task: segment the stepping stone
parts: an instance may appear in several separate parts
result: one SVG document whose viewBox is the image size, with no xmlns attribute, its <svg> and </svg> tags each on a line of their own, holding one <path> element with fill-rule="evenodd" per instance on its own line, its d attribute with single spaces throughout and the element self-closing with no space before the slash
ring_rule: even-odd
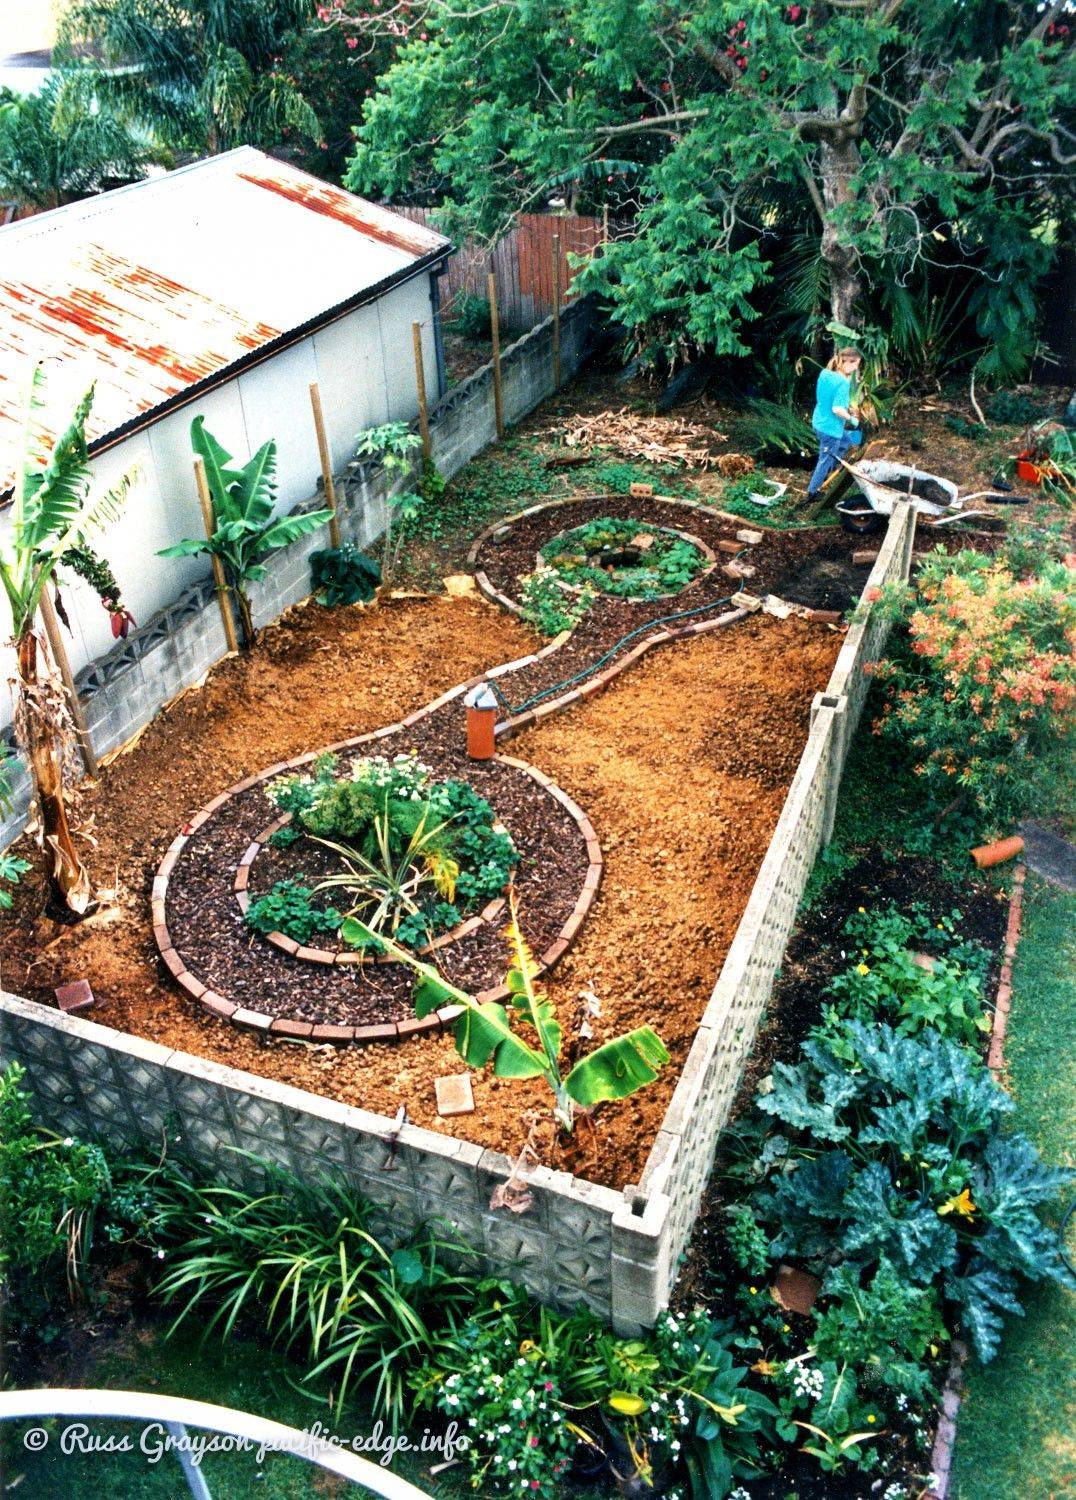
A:
<svg viewBox="0 0 1076 1500">
<path fill-rule="evenodd" d="M 747 545 L 756 545 L 762 542 L 763 538 L 763 533 L 752 529 L 744 528 L 737 531 L 735 534 L 738 541 Z"/>
<path fill-rule="evenodd" d="M 83 978 L 54 989 L 60 1011 L 70 1014 L 80 1013 L 93 1009 L 96 1002 L 89 982 Z"/>
<path fill-rule="evenodd" d="M 1025 842 L 1023 857 L 1028 866 L 1036 873 L 1055 884 L 1069 891 L 1076 891 L 1076 846 L 1057 834 L 1037 823 L 1029 821 L 1019 824 L 1019 831 Z"/>
<path fill-rule="evenodd" d="M 435 1089 L 438 1114 L 444 1117 L 459 1115 L 474 1112 L 475 1107 L 471 1079 L 468 1073 L 439 1078 L 435 1080 Z"/>
</svg>

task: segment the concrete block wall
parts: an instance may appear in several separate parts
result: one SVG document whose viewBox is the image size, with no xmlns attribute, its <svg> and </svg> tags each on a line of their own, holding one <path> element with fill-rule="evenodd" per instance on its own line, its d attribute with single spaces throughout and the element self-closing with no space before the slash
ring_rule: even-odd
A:
<svg viewBox="0 0 1076 1500">
<path fill-rule="evenodd" d="M 37 1117 L 61 1133 L 99 1139 L 120 1152 L 135 1147 L 182 1152 L 216 1176 L 250 1188 L 257 1185 L 258 1169 L 241 1151 L 264 1158 L 306 1179 L 329 1175 L 377 1204 L 375 1229 L 391 1243 L 421 1223 L 440 1217 L 495 1271 L 521 1282 L 540 1300 L 570 1309 L 581 1301 L 627 1333 L 641 1327 L 651 1303 L 655 1261 L 661 1262 L 660 1281 L 665 1279 L 658 1204 L 647 1221 L 636 1221 L 616 1191 L 541 1167 L 527 1177 L 534 1203 L 522 1214 L 489 1210 L 491 1193 L 512 1171 L 508 1158 L 481 1147 L 229 1068 L 9 995 L 0 995 L 0 1064 L 21 1063 Z"/>
<path fill-rule="evenodd" d="M 211 577 L 201 578 L 122 642 L 78 673 L 76 681 L 96 755 L 102 757 L 126 742 L 181 690 L 195 682 L 226 654 L 226 643 Z M 495 438 L 492 369 L 488 364 L 452 391 L 429 414 L 434 457 L 441 472 L 450 478 Z M 507 422 L 519 421 L 553 392 L 551 318 L 503 350 L 502 370 Z M 367 548 L 383 534 L 391 493 L 385 470 L 375 463 L 349 463 L 336 484 L 341 537 Z M 261 629 L 311 593 L 309 554 L 330 544 L 326 529 L 278 550 L 268 561 L 268 578 L 251 589 L 255 625 Z M 570 380 L 584 361 L 597 324 L 593 304 L 581 301 L 567 305 L 561 319 L 562 380 Z M 0 849 L 24 829 L 29 807 L 30 784 L 20 761 L 13 769 L 13 807 L 0 822 Z M 311 495 L 294 510 L 310 510 L 325 504 L 320 479 L 311 475 Z M 408 486 L 406 476 L 396 481 L 396 491 Z"/>
<path fill-rule="evenodd" d="M 861 602 L 858 621 L 848 631 L 825 691 L 814 696 L 808 740 L 767 852 L 637 1189 L 626 1190 L 626 1196 L 645 1222 L 656 1202 L 668 1205 L 663 1224 L 664 1259 L 653 1274 L 668 1273 L 666 1286 L 654 1289 L 657 1307 L 663 1306 L 675 1276 L 675 1266 L 688 1241 L 712 1167 L 717 1141 L 733 1106 L 747 1058 L 770 997 L 817 853 L 829 840 L 848 747 L 863 708 L 869 683 L 866 667 L 883 653 L 890 623 Z M 910 504 L 897 505 L 863 594 L 866 601 L 874 589 L 908 578 L 915 532 L 915 510 Z"/>
</svg>

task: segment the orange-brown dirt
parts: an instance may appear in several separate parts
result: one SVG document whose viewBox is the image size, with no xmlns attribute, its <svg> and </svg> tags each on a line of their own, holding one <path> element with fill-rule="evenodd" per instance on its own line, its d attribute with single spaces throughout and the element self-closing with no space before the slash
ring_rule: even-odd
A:
<svg viewBox="0 0 1076 1500">
<path fill-rule="evenodd" d="M 186 816 L 223 788 L 273 762 L 394 721 L 484 667 L 523 655 L 536 644 L 527 627 L 475 599 L 395 598 L 368 610 L 296 609 L 268 632 L 252 658 L 229 660 L 156 720 L 81 799 L 95 842 L 89 854 L 95 881 L 117 893 L 101 912 L 77 927 L 60 927 L 41 917 L 41 884 L 27 876 L 0 928 L 0 962 L 5 989 L 50 1002 L 56 984 L 88 977 L 99 1003 L 92 1018 L 176 1048 L 390 1115 L 404 1104 L 413 1122 L 513 1154 L 525 1139 L 524 1112 L 549 1106 L 540 1086 L 475 1077 L 476 1113 L 441 1121 L 434 1108 L 434 1078 L 462 1070 L 449 1038 L 417 1039 L 398 1047 L 331 1048 L 263 1041 L 209 1017 L 172 985 L 157 958 L 150 924 L 149 889 L 156 864 Z M 581 804 L 595 825 L 606 859 L 604 886 L 575 946 L 548 978 L 549 993 L 568 1032 L 582 991 L 592 987 L 603 1005 L 595 1041 L 645 1023 L 658 1030 L 674 1059 L 657 1084 L 625 1102 L 600 1107 L 593 1131 L 582 1124 L 567 1147 L 543 1141 L 544 1159 L 611 1186 L 637 1179 L 768 843 L 806 734 L 811 697 L 826 681 L 841 638 L 822 626 L 755 616 L 728 629 L 655 649 L 598 696 L 525 732 L 508 747 L 548 772 Z"/>
</svg>

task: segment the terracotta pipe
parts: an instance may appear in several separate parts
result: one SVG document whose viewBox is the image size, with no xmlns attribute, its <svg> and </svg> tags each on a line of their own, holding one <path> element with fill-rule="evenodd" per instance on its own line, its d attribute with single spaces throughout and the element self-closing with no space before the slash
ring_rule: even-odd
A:
<svg viewBox="0 0 1076 1500">
<path fill-rule="evenodd" d="M 1024 850 L 1024 838 L 1015 835 L 992 843 L 972 849 L 971 853 L 976 865 L 981 869 L 990 868 L 1013 858 Z"/>
</svg>

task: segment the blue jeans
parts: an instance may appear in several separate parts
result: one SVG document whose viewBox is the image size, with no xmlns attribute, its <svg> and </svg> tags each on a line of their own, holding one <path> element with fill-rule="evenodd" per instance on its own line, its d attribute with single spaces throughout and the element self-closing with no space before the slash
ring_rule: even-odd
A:
<svg viewBox="0 0 1076 1500">
<path fill-rule="evenodd" d="M 815 496 L 826 479 L 837 466 L 838 462 L 852 447 L 857 446 L 862 442 L 862 432 L 858 429 L 847 429 L 839 436 L 832 436 L 822 433 L 815 429 L 819 442 L 819 456 L 808 487 L 808 496 Z"/>
</svg>

